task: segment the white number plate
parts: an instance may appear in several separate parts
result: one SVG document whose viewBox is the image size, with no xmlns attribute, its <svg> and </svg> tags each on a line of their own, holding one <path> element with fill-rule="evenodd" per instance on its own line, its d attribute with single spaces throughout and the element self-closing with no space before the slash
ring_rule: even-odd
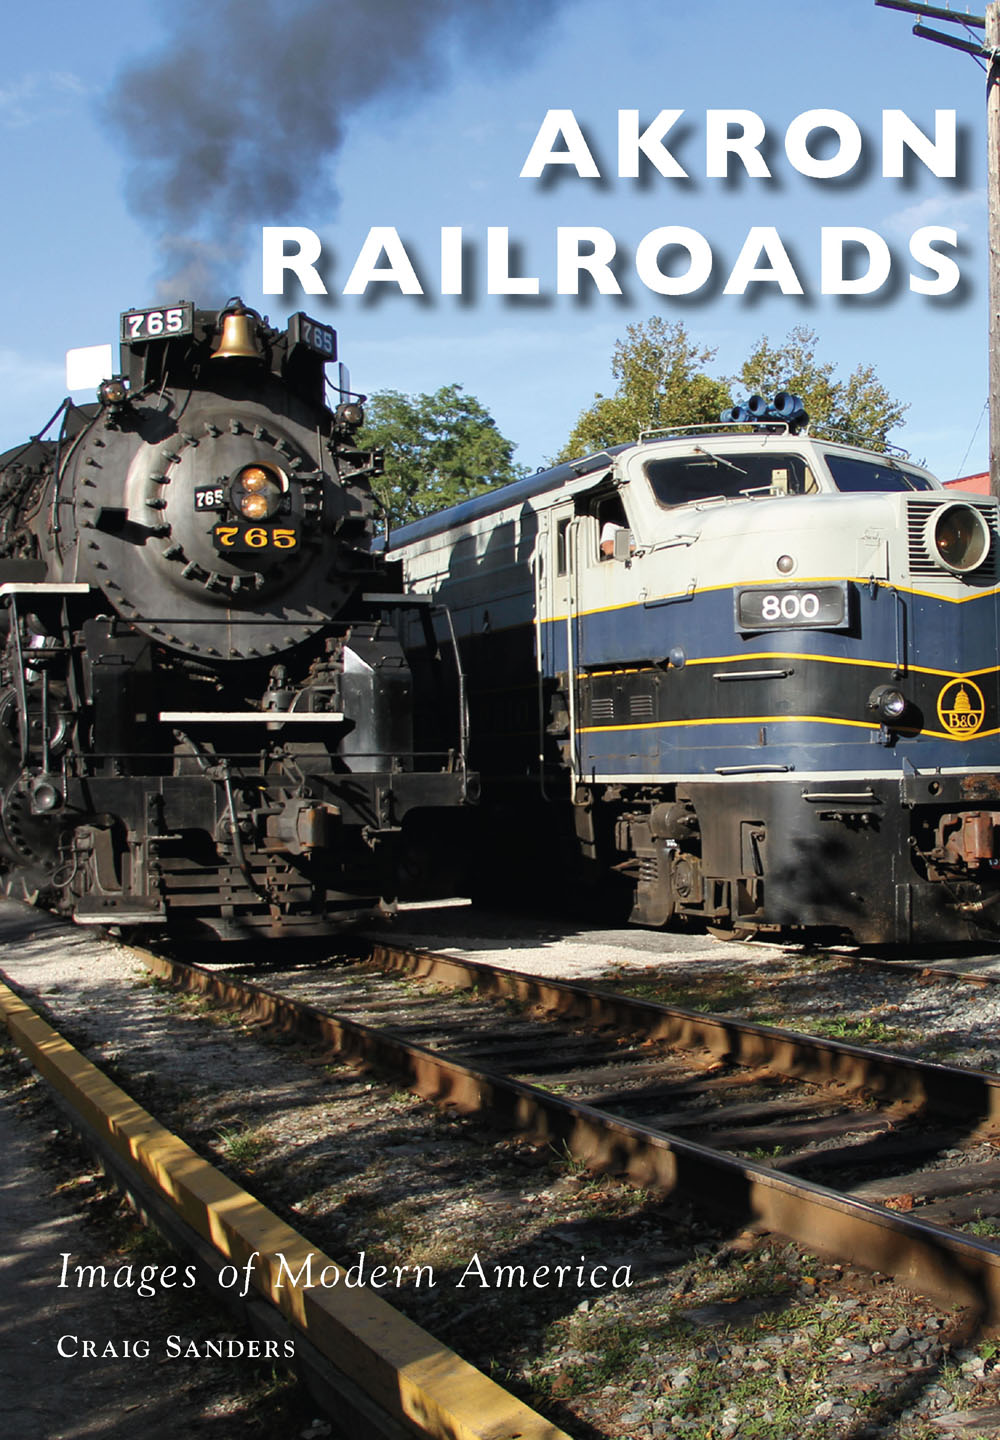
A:
<svg viewBox="0 0 1000 1440">
<path fill-rule="evenodd" d="M 844 629 L 849 624 L 847 581 L 813 586 L 789 586 L 741 589 L 736 592 L 736 622 L 738 630 L 747 631 L 800 628 Z"/>
<path fill-rule="evenodd" d="M 193 304 L 185 303 L 176 306 L 125 312 L 121 315 L 121 341 L 126 344 L 159 339 L 168 339 L 193 332 Z"/>
</svg>

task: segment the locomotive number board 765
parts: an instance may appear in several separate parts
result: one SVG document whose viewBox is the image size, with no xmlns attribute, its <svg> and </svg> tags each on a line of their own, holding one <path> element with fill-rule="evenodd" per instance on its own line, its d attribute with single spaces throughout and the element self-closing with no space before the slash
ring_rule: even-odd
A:
<svg viewBox="0 0 1000 1440">
<path fill-rule="evenodd" d="M 846 581 L 808 586 L 782 586 L 739 589 L 735 594 L 736 625 L 739 630 L 750 632 L 775 629 L 804 628 L 843 629 L 849 625 L 848 591 Z"/>
<path fill-rule="evenodd" d="M 187 302 L 175 306 L 128 311 L 121 314 L 121 327 L 120 338 L 123 344 L 149 340 L 166 339 L 193 333 L 193 303 Z"/>
</svg>

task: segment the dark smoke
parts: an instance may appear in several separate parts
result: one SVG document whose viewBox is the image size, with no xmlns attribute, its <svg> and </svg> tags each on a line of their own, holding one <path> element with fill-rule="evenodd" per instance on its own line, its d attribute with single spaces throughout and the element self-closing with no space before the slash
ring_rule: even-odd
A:
<svg viewBox="0 0 1000 1440">
<path fill-rule="evenodd" d="M 366 101 L 392 93 L 418 97 L 444 80 L 453 40 L 472 67 L 528 59 L 538 33 L 563 0 L 173 0 L 163 16 L 169 32 L 165 49 L 123 71 L 106 105 L 106 119 L 130 158 L 127 195 L 131 208 L 155 237 L 160 254 L 162 298 L 196 298 L 200 304 L 222 303 L 232 292 L 237 268 L 265 224 L 313 224 L 319 229 L 331 218 L 337 199 L 334 169 L 347 118 Z"/>
</svg>

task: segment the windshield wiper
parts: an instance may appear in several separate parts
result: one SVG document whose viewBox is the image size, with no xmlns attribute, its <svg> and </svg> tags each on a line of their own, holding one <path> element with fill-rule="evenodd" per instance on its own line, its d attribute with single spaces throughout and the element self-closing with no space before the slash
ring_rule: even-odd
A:
<svg viewBox="0 0 1000 1440">
<path fill-rule="evenodd" d="M 715 463 L 735 471 L 740 474 L 745 475 L 749 475 L 748 471 L 732 462 L 714 454 L 701 446 L 694 446 L 694 453 L 699 453 L 704 455 Z"/>
</svg>

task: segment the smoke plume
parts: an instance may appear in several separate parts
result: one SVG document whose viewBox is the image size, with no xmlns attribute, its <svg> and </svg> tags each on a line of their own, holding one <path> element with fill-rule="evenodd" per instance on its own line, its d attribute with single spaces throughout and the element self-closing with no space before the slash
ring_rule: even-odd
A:
<svg viewBox="0 0 1000 1440">
<path fill-rule="evenodd" d="M 130 208 L 155 237 L 160 256 L 162 298 L 194 297 L 201 304 L 222 303 L 232 291 L 236 269 L 264 224 L 309 224 L 314 217 L 330 218 L 337 202 L 335 164 L 348 117 L 365 102 L 396 91 L 419 96 L 446 79 L 446 57 L 456 45 L 471 65 L 511 63 L 529 56 L 535 37 L 563 0 L 173 0 L 163 13 L 168 32 L 165 48 L 122 72 L 106 105 L 106 118 L 130 162 L 127 193 Z"/>
</svg>

